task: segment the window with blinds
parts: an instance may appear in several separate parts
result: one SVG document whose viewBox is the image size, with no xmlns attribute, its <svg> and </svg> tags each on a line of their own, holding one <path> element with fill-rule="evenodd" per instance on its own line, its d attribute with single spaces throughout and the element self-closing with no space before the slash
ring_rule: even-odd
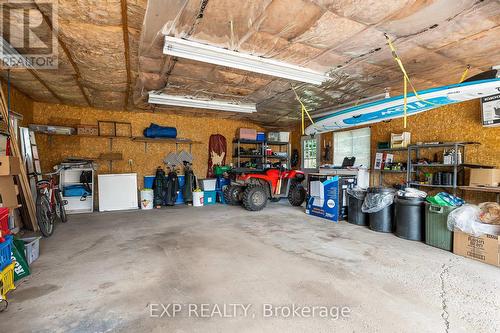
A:
<svg viewBox="0 0 500 333">
<path fill-rule="evenodd" d="M 334 132 L 334 148 L 333 153 L 334 161 L 334 166 L 341 166 L 345 157 L 356 157 L 355 166 L 362 166 L 370 169 L 370 134 L 371 136 L 370 127 L 348 131 L 338 132 Z"/>
</svg>

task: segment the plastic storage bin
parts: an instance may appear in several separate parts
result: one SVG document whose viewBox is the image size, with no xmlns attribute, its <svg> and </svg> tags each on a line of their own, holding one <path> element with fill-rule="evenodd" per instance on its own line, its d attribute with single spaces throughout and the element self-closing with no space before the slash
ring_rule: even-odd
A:
<svg viewBox="0 0 500 333">
<path fill-rule="evenodd" d="M 153 189 L 153 187 L 155 176 L 153 175 L 149 175 L 151 176 L 144 176 L 144 189 Z"/>
<path fill-rule="evenodd" d="M 11 263 L 11 264 L 4 268 L 0 273 L 0 280 L 2 285 L 0 287 L 0 293 L 5 300 L 5 298 L 7 293 L 11 290 L 15 289 L 14 280 L 14 271 L 15 263 Z"/>
<path fill-rule="evenodd" d="M 7 208 L 0 208 L 0 242 L 2 242 L 5 240 L 5 236 L 9 234 L 10 234 L 9 225 L 9 209 Z"/>
<path fill-rule="evenodd" d="M 256 139 L 258 141 L 265 141 L 265 139 L 266 137 L 264 132 L 257 132 Z"/>
<path fill-rule="evenodd" d="M 21 238 L 22 241 L 24 241 L 24 249 L 25 255 L 28 265 L 31 265 L 34 261 L 38 259 L 39 255 L 39 245 L 40 237 L 31 237 L 29 238 Z"/>
<path fill-rule="evenodd" d="M 178 175 L 179 188 L 177 193 L 177 197 L 175 203 L 175 205 L 183 204 L 185 203 L 183 195 L 183 191 L 185 183 L 185 176 L 183 175 Z"/>
<path fill-rule="evenodd" d="M 455 206 L 439 206 L 425 202 L 425 243 L 438 248 L 449 251 L 453 251 L 453 232 L 447 229 L 447 221 L 449 213 L 459 207 Z"/>
<path fill-rule="evenodd" d="M 424 218 L 425 202 L 423 198 L 404 197 L 398 196 L 395 200 L 395 234 L 399 237 L 410 240 L 420 241 L 424 241 Z"/>
<path fill-rule="evenodd" d="M 200 188 L 201 190 L 206 191 L 215 191 L 216 189 L 216 185 L 217 179 L 201 179 L 199 182 Z"/>
<path fill-rule="evenodd" d="M 4 269 L 7 266 L 11 264 L 12 260 L 11 256 L 12 250 L 13 239 L 12 235 L 7 235 L 4 242 L 0 243 L 0 270 Z"/>
<path fill-rule="evenodd" d="M 204 203 L 203 203 L 205 206 L 210 205 L 214 205 L 216 202 L 216 191 L 204 191 Z"/>
</svg>

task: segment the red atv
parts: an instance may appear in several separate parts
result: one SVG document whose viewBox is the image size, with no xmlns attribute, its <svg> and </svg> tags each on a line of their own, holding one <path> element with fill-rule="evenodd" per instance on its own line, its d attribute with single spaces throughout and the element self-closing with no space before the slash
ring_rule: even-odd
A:
<svg viewBox="0 0 500 333">
<path fill-rule="evenodd" d="M 280 169 L 268 169 L 262 172 L 250 173 L 243 173 L 237 176 L 235 181 L 224 189 L 224 198 L 227 204 L 238 205 L 242 204 L 247 210 L 254 211 L 262 210 L 266 206 L 268 199 L 274 202 L 278 201 L 282 198 L 286 197 L 293 206 L 301 206 L 306 197 L 306 192 L 302 184 L 301 184 L 305 178 L 304 172 L 293 170 L 287 171 Z"/>
</svg>

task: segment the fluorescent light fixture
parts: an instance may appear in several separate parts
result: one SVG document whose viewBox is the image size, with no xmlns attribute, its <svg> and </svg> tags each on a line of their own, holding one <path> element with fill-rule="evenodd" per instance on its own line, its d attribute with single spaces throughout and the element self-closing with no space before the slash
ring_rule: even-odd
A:
<svg viewBox="0 0 500 333">
<path fill-rule="evenodd" d="M 237 52 L 209 45 L 169 36 L 165 36 L 165 41 L 163 53 L 169 55 L 222 66 L 273 76 L 296 81 L 319 85 L 330 78 L 324 74 L 306 68 L 247 54 Z"/>
<path fill-rule="evenodd" d="M 232 112 L 247 113 L 251 113 L 256 112 L 256 104 L 240 104 L 219 100 L 204 100 L 189 96 L 183 96 L 169 95 L 167 94 L 150 92 L 148 102 L 152 104 L 166 105 L 188 107 Z"/>
</svg>

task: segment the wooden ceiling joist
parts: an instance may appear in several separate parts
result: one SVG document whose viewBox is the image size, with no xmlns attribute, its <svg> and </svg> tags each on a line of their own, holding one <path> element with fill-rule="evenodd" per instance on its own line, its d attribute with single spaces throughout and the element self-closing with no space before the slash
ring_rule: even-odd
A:
<svg viewBox="0 0 500 333">
<path fill-rule="evenodd" d="M 126 109 L 128 105 L 131 87 L 132 81 L 130 63 L 130 56 L 129 51 L 130 53 L 129 38 L 128 17 L 127 10 L 128 12 L 127 4 L 127 0 L 121 0 L 121 13 L 122 19 L 123 37 L 124 45 L 125 61 L 127 76 L 127 88 L 125 96 L 124 105 L 124 109 Z"/>
<path fill-rule="evenodd" d="M 39 8 L 38 4 L 35 3 L 36 8 L 41 14 L 44 20 L 49 27 L 53 33 L 57 35 L 58 42 L 72 66 L 75 73 L 75 79 L 76 83 L 80 90 L 88 106 L 92 106 L 90 100 L 85 91 L 81 82 L 82 78 L 78 67 L 74 61 L 64 41 L 60 37 L 59 32 L 54 30 L 51 20 L 47 17 L 45 13 Z"/>
</svg>

